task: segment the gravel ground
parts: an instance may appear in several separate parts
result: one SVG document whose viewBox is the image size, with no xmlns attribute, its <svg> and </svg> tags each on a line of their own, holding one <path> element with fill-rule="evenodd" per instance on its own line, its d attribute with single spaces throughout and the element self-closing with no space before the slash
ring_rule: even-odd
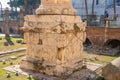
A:
<svg viewBox="0 0 120 80">
<path fill-rule="evenodd" d="M 95 46 L 84 46 L 84 51 L 88 52 L 89 53 L 101 54 L 108 55 L 116 55 L 120 54 L 120 48 L 102 48 Z"/>
</svg>

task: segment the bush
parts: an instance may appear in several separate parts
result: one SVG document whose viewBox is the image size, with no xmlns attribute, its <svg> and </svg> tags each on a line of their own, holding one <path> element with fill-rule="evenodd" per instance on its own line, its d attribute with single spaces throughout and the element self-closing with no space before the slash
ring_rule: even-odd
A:
<svg viewBox="0 0 120 80">
<path fill-rule="evenodd" d="M 100 76 L 100 77 L 97 78 L 97 80 L 105 80 L 105 78 Z"/>
</svg>

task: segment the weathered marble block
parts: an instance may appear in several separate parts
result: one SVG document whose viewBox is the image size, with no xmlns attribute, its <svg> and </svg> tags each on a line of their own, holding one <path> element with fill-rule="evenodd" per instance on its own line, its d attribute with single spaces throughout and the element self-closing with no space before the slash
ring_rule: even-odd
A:
<svg viewBox="0 0 120 80">
<path fill-rule="evenodd" d="M 82 22 L 80 17 L 78 16 L 72 16 L 60 15 L 62 16 L 56 15 L 43 15 L 39 16 L 26 16 L 25 18 L 25 22 L 24 27 L 23 29 L 25 33 L 24 38 L 25 36 L 25 41 L 27 44 L 27 52 L 26 59 L 24 59 L 21 63 L 21 68 L 22 68 L 43 72 L 50 75 L 62 75 L 62 73 L 64 73 L 69 74 L 73 71 L 82 67 L 82 61 L 83 47 L 83 43 L 85 39 L 85 28 L 86 24 Z M 61 17 L 61 20 L 57 21 L 55 20 L 58 19 Z M 50 24 L 52 25 L 47 25 Z M 49 67 L 49 71 L 48 69 Z M 68 70 L 68 73 L 67 72 Z"/>
<path fill-rule="evenodd" d="M 29 15 L 25 17 L 24 27 L 22 29 L 24 32 L 24 40 L 27 45 L 26 58 L 21 61 L 20 66 L 23 69 L 32 70 L 37 72 L 44 73 L 48 75 L 54 75 L 59 76 L 68 75 L 72 74 L 74 70 L 80 69 L 83 65 L 82 66 L 83 50 L 83 42 L 85 41 L 86 35 L 85 29 L 86 23 L 82 22 L 82 21 L 81 17 L 75 15 L 70 13 L 69 10 L 70 8 L 74 13 L 74 9 L 72 8 L 71 1 L 67 0 L 42 0 L 42 4 L 38 10 L 38 13 L 35 13 L 38 15 Z M 47 11 L 48 9 L 47 8 L 55 9 L 55 7 L 60 9 L 61 12 L 63 8 L 69 8 L 68 11 L 70 14 L 54 13 L 48 13 Z M 58 6 L 57 4 L 52 1 L 57 1 Z M 46 14 L 41 14 L 44 12 Z M 61 8 L 60 5 L 63 5 Z M 44 5 L 44 9 L 43 7 Z"/>
</svg>

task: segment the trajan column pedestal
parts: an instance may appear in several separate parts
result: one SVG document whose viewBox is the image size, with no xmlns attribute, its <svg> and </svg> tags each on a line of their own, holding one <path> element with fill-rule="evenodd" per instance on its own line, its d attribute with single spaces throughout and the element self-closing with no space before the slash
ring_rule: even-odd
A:
<svg viewBox="0 0 120 80">
<path fill-rule="evenodd" d="M 75 71 L 76 70 L 81 68 L 82 67 L 83 49 L 83 43 L 86 37 L 85 28 L 86 25 L 83 21 L 82 23 L 81 17 L 77 16 L 76 17 L 76 12 L 74 8 L 72 6 L 72 1 L 70 0 L 42 0 L 42 2 L 40 6 L 36 11 L 36 15 L 29 15 L 25 16 L 25 18 L 24 27 L 22 28 L 24 32 L 24 38 L 27 45 L 26 58 L 22 60 L 20 64 L 20 68 L 34 71 L 42 73 L 49 75 L 61 76 L 64 75 L 69 75 Z"/>
</svg>

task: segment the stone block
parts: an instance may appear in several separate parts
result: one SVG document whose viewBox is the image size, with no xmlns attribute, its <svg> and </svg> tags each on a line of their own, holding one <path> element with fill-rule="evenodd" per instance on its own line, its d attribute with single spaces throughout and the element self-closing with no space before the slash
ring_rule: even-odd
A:
<svg viewBox="0 0 120 80">
<path fill-rule="evenodd" d="M 0 38 L 1 41 L 3 39 L 1 38 Z"/>
<path fill-rule="evenodd" d="M 67 76 L 71 74 L 76 70 L 81 68 L 83 65 L 82 66 L 83 43 L 85 40 L 86 35 L 85 30 L 86 23 L 82 22 L 81 17 L 77 16 L 75 16 L 75 11 L 72 6 L 72 4 L 70 0 L 42 0 L 42 5 L 36 10 L 36 14 L 38 15 L 29 15 L 25 17 L 25 20 L 24 27 L 22 28 L 25 34 L 24 33 L 25 41 L 27 44 L 27 50 L 26 59 L 24 59 L 21 63 L 21 68 L 35 71 L 49 75 L 62 76 Z"/>
<path fill-rule="evenodd" d="M 16 43 L 22 43 L 22 40 L 16 40 Z"/>
<path fill-rule="evenodd" d="M 8 46 L 9 45 L 8 42 L 4 42 L 4 46 Z"/>
<path fill-rule="evenodd" d="M 102 72 L 103 76 L 104 76 L 105 80 L 120 80 L 120 57 L 116 59 L 112 61 L 112 62 L 105 66 Z"/>
</svg>

